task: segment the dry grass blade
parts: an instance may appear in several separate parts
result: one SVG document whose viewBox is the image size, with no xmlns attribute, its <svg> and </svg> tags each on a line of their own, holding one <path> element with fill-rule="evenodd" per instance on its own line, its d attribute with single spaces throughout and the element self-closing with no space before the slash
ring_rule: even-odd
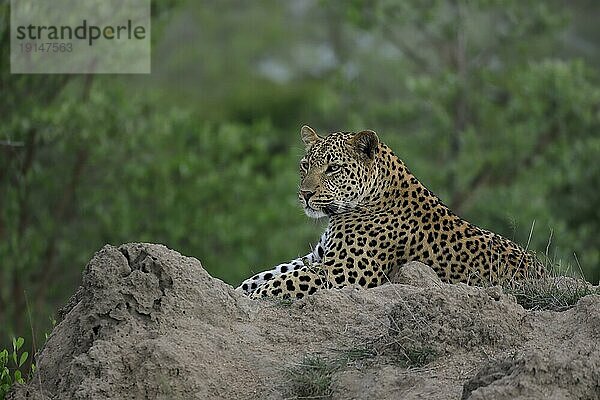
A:
<svg viewBox="0 0 600 400">
<path fill-rule="evenodd" d="M 571 308 L 583 297 L 592 294 L 600 294 L 600 290 L 592 286 L 588 283 L 580 279 L 565 277 L 550 277 L 537 280 L 528 280 L 517 282 L 512 282 L 504 287 L 505 293 L 513 295 L 519 303 L 526 309 L 535 310 L 564 311 Z"/>
<path fill-rule="evenodd" d="M 338 364 L 327 360 L 318 356 L 306 356 L 301 363 L 292 368 L 287 371 L 288 381 L 288 390 L 291 397 L 285 397 L 288 399 L 329 399 L 332 395 L 331 383 L 333 373 L 339 368 Z"/>
</svg>

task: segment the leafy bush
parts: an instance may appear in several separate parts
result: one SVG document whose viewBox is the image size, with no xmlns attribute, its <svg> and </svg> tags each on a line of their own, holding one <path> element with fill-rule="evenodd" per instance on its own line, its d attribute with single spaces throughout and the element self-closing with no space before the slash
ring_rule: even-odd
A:
<svg viewBox="0 0 600 400">
<path fill-rule="evenodd" d="M 308 224 L 296 203 L 296 178 L 297 149 L 290 143 L 296 141 L 296 136 L 283 135 L 265 121 L 250 125 L 198 122 L 192 113 L 172 109 L 160 110 L 142 99 L 129 97 L 119 90 L 109 91 L 91 89 L 89 100 L 83 105 L 74 100 L 62 99 L 59 106 L 37 111 L 35 116 L 15 115 L 4 125 L 0 125 L 0 135 L 11 133 L 15 141 L 30 142 L 36 156 L 27 169 L 22 168 L 20 156 L 0 160 L 0 170 L 8 171 L 7 179 L 16 184 L 1 188 L 4 206 L 0 214 L 7 227 L 7 240 L 0 241 L 0 259 L 7 261 L 0 270 L 0 306 L 6 307 L 9 319 L 6 327 L 14 331 L 25 331 L 25 321 L 17 311 L 25 306 L 22 288 L 27 287 L 33 305 L 53 304 L 73 290 L 79 279 L 81 266 L 103 245 L 137 241 L 162 243 L 185 254 L 199 258 L 210 273 L 232 284 L 239 282 L 253 270 L 257 272 L 281 261 L 308 253 L 310 243 L 318 239 L 320 226 Z M 35 315 L 54 313 L 53 307 L 33 310 Z M 47 326 L 35 327 L 46 331 Z"/>
<path fill-rule="evenodd" d="M 25 340 L 21 337 L 12 339 L 12 352 L 10 352 L 6 349 L 0 351 L 0 400 L 3 400 L 13 384 L 24 384 L 26 379 L 30 377 L 35 371 L 35 366 L 32 362 L 30 365 L 30 371 L 26 372 L 23 368 L 25 367 L 29 357 L 29 353 L 26 351 L 21 351 Z"/>
</svg>

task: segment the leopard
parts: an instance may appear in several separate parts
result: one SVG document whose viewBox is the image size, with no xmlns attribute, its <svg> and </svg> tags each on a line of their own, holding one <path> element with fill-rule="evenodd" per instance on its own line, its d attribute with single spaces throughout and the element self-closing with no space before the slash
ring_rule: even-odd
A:
<svg viewBox="0 0 600 400">
<path fill-rule="evenodd" d="M 443 282 L 452 284 L 463 283 L 477 286 L 494 285 L 531 278 L 539 278 L 545 275 L 544 265 L 533 253 L 501 235 L 479 227 L 458 216 L 412 174 L 401 159 L 371 129 L 354 132 L 333 132 L 321 137 L 311 126 L 303 125 L 300 131 L 306 152 L 299 162 L 300 181 L 298 197 L 305 214 L 313 219 L 328 218 L 327 228 L 311 251 L 306 255 L 278 265 L 243 281 L 236 290 L 254 299 L 267 297 L 289 299 L 301 299 L 323 289 L 340 289 L 344 287 L 372 288 L 388 282 L 391 271 L 411 261 L 418 261 L 431 267 Z"/>
</svg>

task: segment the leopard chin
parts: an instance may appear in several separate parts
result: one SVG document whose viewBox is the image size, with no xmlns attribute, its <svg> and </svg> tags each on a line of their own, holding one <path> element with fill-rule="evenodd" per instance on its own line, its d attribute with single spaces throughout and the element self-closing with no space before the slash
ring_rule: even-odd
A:
<svg viewBox="0 0 600 400">
<path fill-rule="evenodd" d="M 309 217 L 315 219 L 317 219 L 329 216 L 330 215 L 321 210 L 316 210 L 308 206 L 305 206 L 304 209 L 305 214 Z"/>
</svg>

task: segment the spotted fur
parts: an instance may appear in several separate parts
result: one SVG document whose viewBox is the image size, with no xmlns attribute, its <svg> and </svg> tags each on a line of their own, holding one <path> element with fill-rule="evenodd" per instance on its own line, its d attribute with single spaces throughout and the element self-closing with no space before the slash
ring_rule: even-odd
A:
<svg viewBox="0 0 600 400">
<path fill-rule="evenodd" d="M 431 266 L 443 281 L 451 283 L 463 282 L 471 285 L 497 284 L 503 280 L 516 280 L 544 275 L 544 268 L 534 256 L 515 243 L 495 233 L 479 228 L 456 215 L 410 173 L 402 161 L 372 131 L 333 133 L 322 139 L 311 127 L 303 126 L 301 133 L 307 152 L 300 162 L 300 179 L 299 198 L 306 214 L 312 218 L 328 217 L 328 227 L 315 248 L 306 256 L 278 266 L 244 281 L 238 289 L 254 298 L 263 297 L 302 298 L 324 288 L 339 288 L 349 285 L 370 288 L 387 282 L 387 276 L 393 268 L 409 261 L 419 261 Z"/>
</svg>

